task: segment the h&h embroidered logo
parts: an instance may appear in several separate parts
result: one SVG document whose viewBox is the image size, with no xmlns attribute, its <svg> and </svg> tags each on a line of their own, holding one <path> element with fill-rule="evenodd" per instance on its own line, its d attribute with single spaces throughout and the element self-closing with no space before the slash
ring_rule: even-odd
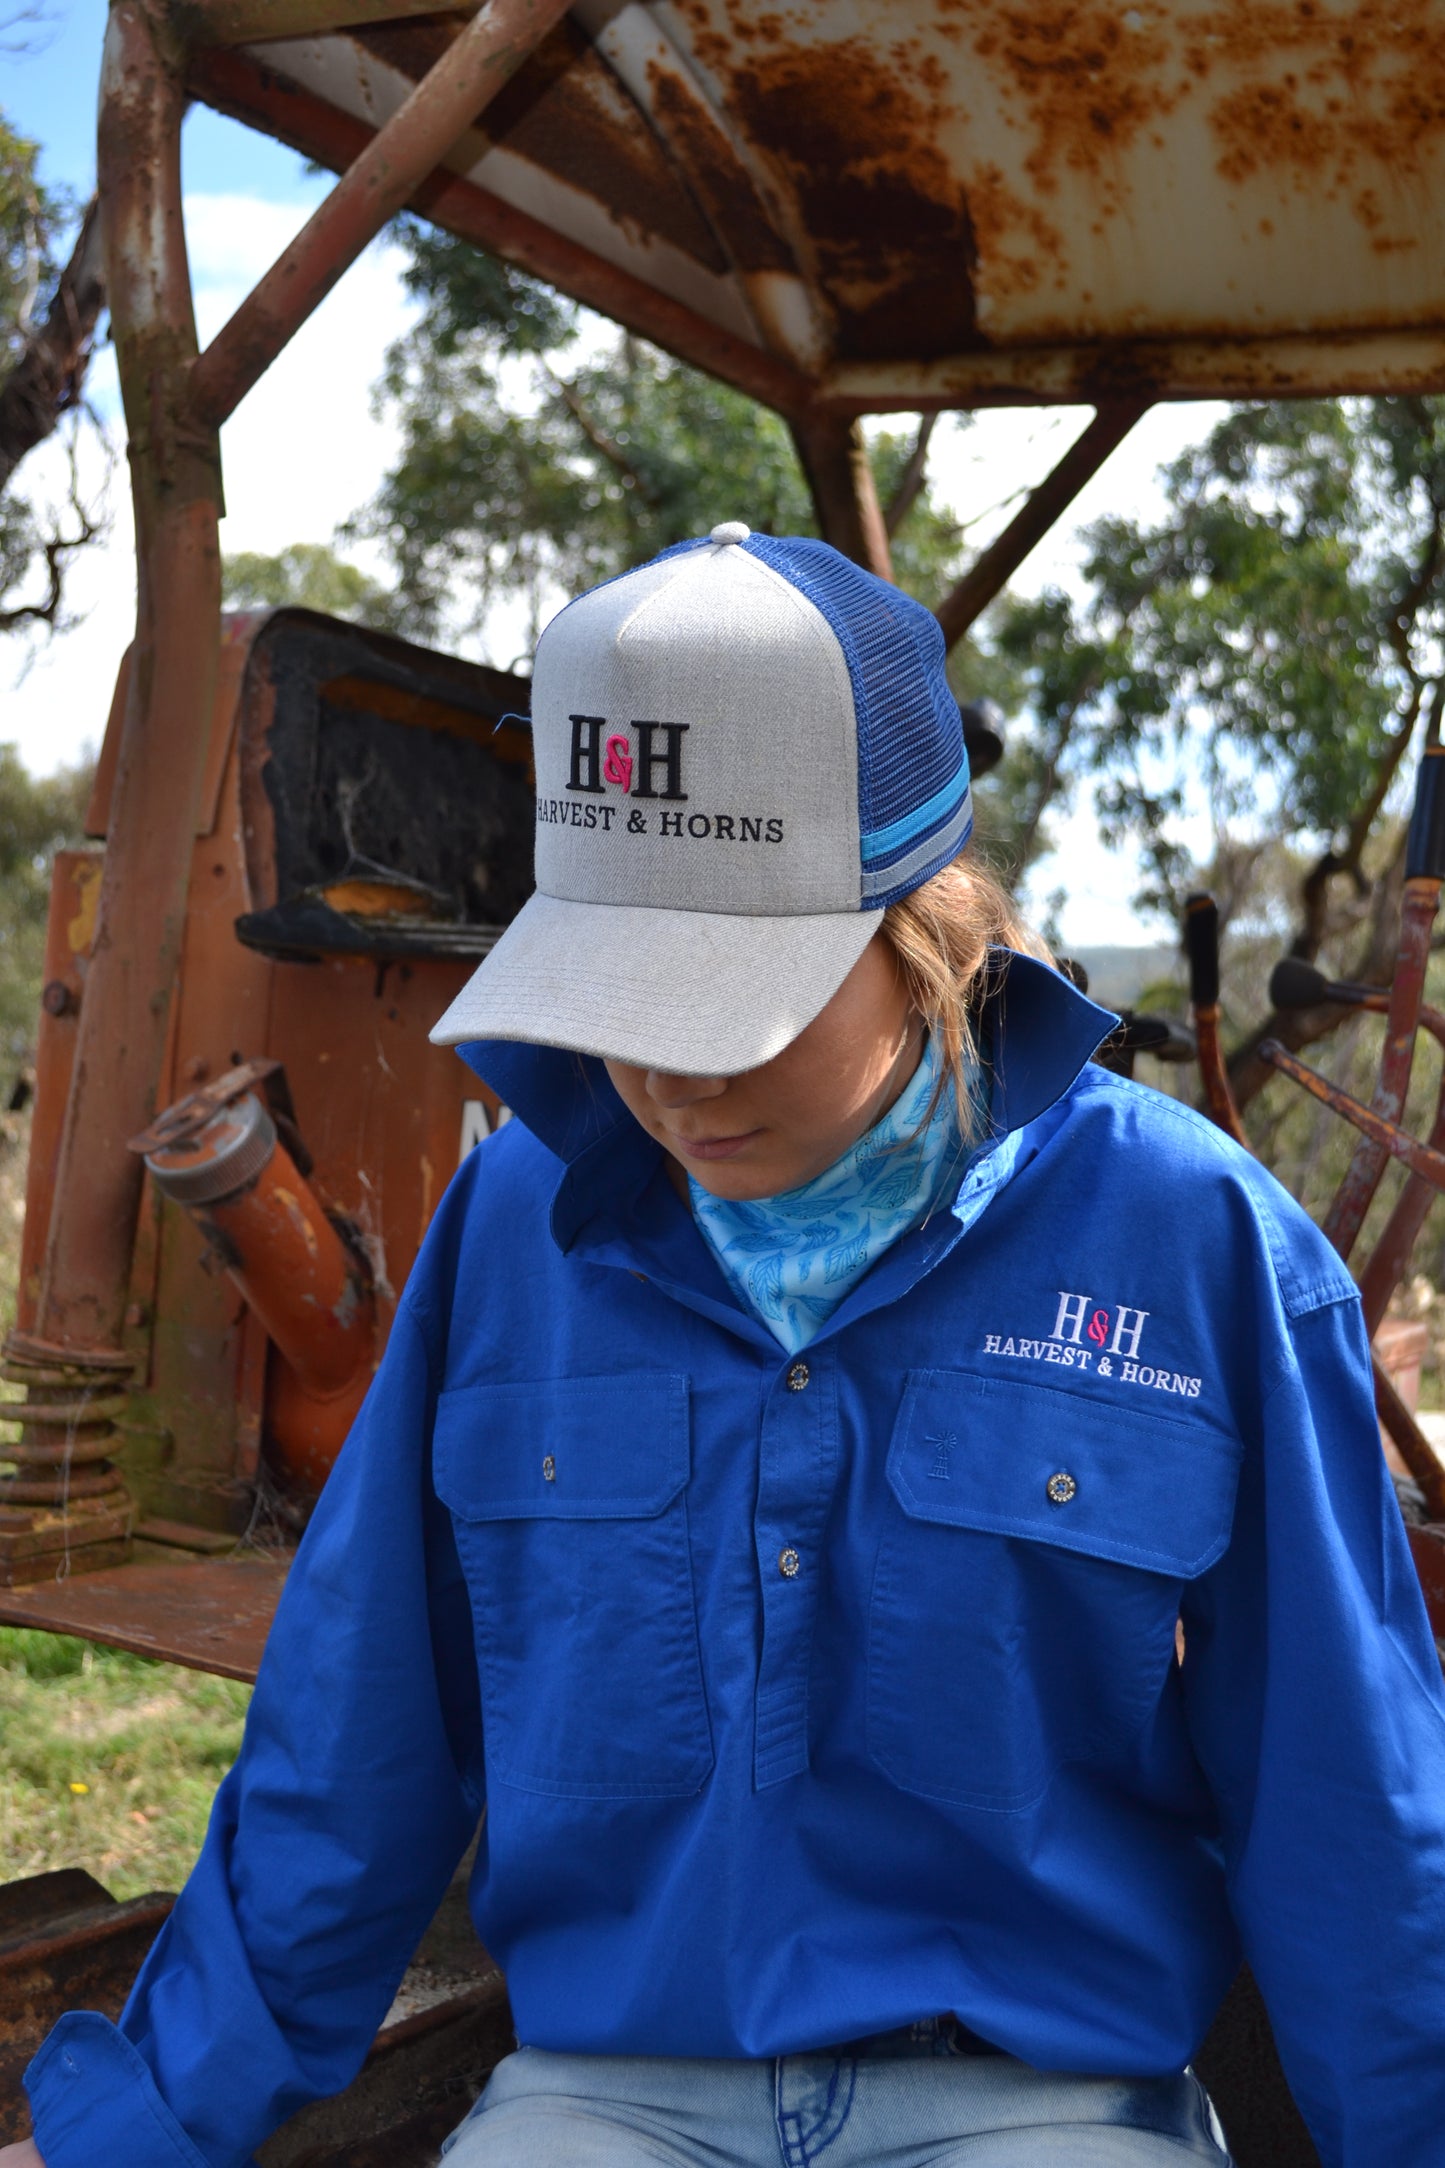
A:
<svg viewBox="0 0 1445 2168">
<path fill-rule="evenodd" d="M 1087 1372 L 1096 1376 L 1191 1398 L 1200 1397 L 1203 1379 L 1139 1361 L 1143 1331 L 1152 1313 L 1141 1308 L 1073 1291 L 1058 1290 L 1053 1330 L 1047 1339 L 992 1333 L 985 1336 L 984 1353 Z"/>
<path fill-rule="evenodd" d="M 688 793 L 682 788 L 683 739 L 691 727 L 685 723 L 633 720 L 628 727 L 637 734 L 634 787 L 634 756 L 630 738 L 619 733 L 608 737 L 603 758 L 603 733 L 607 727 L 606 717 L 574 714 L 569 717 L 572 727 L 568 791 L 594 795 L 604 795 L 605 782 L 616 784 L 636 798 L 686 802 Z M 655 787 L 660 774 L 663 788 Z"/>
<path fill-rule="evenodd" d="M 1056 1341 L 1069 1341 L 1078 1346 L 1082 1330 L 1097 1349 L 1103 1350 L 1107 1344 L 1109 1356 L 1137 1357 L 1144 1324 L 1150 1313 L 1121 1304 L 1113 1314 L 1111 1338 L 1111 1313 L 1108 1307 L 1095 1305 L 1091 1296 L 1061 1291 L 1052 1337 Z"/>
<path fill-rule="evenodd" d="M 568 715 L 571 729 L 568 775 L 563 795 L 538 795 L 536 810 L 538 826 L 580 828 L 597 834 L 777 846 L 785 841 L 786 816 L 762 811 L 708 812 L 690 808 L 689 792 L 683 787 L 684 741 L 692 726 L 687 723 L 632 719 L 623 730 L 608 731 L 607 717 L 577 713 Z M 610 794 L 609 785 L 631 801 L 622 808 Z M 638 801 L 656 801 L 646 811 Z"/>
</svg>

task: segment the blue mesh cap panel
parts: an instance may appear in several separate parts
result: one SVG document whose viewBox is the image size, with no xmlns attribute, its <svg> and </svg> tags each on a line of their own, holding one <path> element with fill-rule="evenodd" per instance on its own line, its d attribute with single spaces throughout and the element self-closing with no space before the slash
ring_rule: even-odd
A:
<svg viewBox="0 0 1445 2168">
<path fill-rule="evenodd" d="M 859 817 L 862 836 L 904 823 L 931 800 L 946 802 L 936 824 L 940 834 L 956 827 L 956 814 L 969 781 L 961 715 L 945 674 L 945 649 L 941 629 L 929 610 L 817 539 L 751 535 L 742 546 L 801 591 L 827 619 L 842 647 L 852 683 L 859 730 Z M 913 861 L 926 836 L 921 832 L 890 854 Z M 919 885 L 915 878 L 897 892 Z M 940 864 L 960 846 L 955 842 Z"/>
</svg>

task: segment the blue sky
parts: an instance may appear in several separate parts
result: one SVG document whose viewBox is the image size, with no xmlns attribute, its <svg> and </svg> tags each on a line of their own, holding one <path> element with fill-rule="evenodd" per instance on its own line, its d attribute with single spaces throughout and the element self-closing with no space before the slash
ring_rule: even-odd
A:
<svg viewBox="0 0 1445 2168">
<path fill-rule="evenodd" d="M 51 184 L 63 184 L 83 198 L 94 185 L 96 93 L 107 9 L 106 0 L 45 0 L 47 23 L 34 32 L 32 52 L 0 58 L 0 98 L 13 125 L 42 145 L 42 174 Z M 242 194 L 272 203 L 312 204 L 325 191 L 325 177 L 307 174 L 299 157 L 275 142 L 198 106 L 188 115 L 183 139 L 184 179 L 188 192 Z M 0 23 L 9 12 L 0 0 Z"/>
</svg>

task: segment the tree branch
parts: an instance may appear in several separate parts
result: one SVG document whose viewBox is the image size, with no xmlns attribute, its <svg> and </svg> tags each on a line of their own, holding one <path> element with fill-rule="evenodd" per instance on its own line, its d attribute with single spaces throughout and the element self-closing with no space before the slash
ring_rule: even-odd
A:
<svg viewBox="0 0 1445 2168">
<path fill-rule="evenodd" d="M 46 589 L 39 601 L 18 603 L 8 608 L 0 607 L 0 635 L 28 625 L 44 624 L 54 630 L 60 627 L 64 580 L 69 557 L 95 540 L 104 531 L 107 523 L 103 495 L 96 509 L 88 508 L 81 494 L 76 445 L 73 438 L 68 447 L 69 479 L 68 503 L 75 520 L 75 532 L 67 533 L 58 526 L 38 547 L 45 566 Z"/>
<path fill-rule="evenodd" d="M 43 320 L 27 329 L 19 359 L 0 385 L 0 491 L 5 488 L 22 458 L 53 432 L 62 414 L 78 402 L 98 320 L 106 302 L 98 204 L 94 197 L 87 207 L 71 255 Z"/>
<path fill-rule="evenodd" d="M 914 446 L 891 499 L 884 511 L 884 525 L 887 536 L 892 539 L 921 493 L 925 480 L 930 439 L 938 419 L 937 411 L 920 416 Z"/>
<path fill-rule="evenodd" d="M 596 451 L 633 484 L 642 500 L 655 510 L 659 504 L 657 493 L 616 442 L 594 419 L 574 384 L 560 377 L 544 362 L 540 366 Z"/>
</svg>

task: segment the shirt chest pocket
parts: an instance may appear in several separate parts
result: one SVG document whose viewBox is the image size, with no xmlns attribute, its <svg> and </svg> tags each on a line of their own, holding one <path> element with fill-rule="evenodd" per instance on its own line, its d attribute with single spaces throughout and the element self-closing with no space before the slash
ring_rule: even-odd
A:
<svg viewBox="0 0 1445 2168">
<path fill-rule="evenodd" d="M 1228 1543 L 1237 1475 L 1238 1442 L 1201 1416 L 1165 1417 L 1148 1405 L 971 1372 L 911 1372 L 887 1461 L 890 1492 L 875 1570 L 869 1632 L 868 1735 L 871 1757 L 902 1788 L 952 1802 L 1006 1811 L 1036 1800 L 1063 1761 L 1116 1758 L 1136 1736 L 1170 1672 L 1181 1583 L 1212 1565 Z"/>
<path fill-rule="evenodd" d="M 434 1486 L 453 1518 L 476 1623 L 488 1779 L 562 1798 L 640 1798 L 685 1795 L 697 1791 L 713 1766 L 711 1735 L 700 1662 L 688 1533 L 689 1401 L 685 1377 L 650 1373 L 459 1388 L 440 1395 L 434 1442 Z"/>
</svg>

